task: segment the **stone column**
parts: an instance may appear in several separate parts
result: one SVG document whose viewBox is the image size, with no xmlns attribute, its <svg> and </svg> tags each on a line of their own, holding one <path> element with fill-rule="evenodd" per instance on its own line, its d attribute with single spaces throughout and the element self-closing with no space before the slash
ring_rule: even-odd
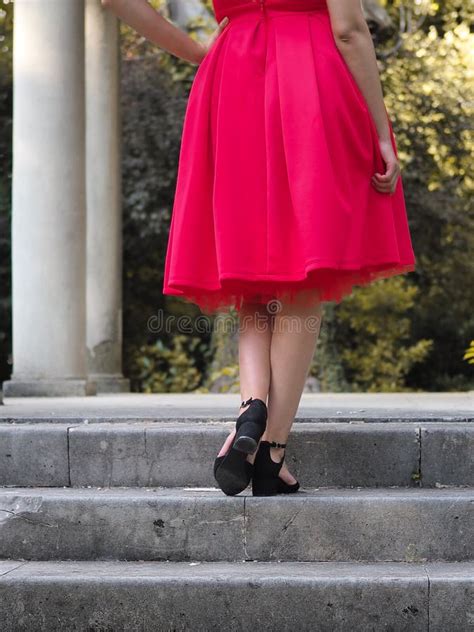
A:
<svg viewBox="0 0 474 632">
<path fill-rule="evenodd" d="M 122 392 L 130 390 L 129 381 L 122 377 L 122 231 L 120 142 L 121 134 L 120 107 L 120 58 L 118 21 L 114 15 L 102 7 L 100 0 L 86 0 L 86 129 L 87 235 L 87 349 L 89 378 L 96 383 L 98 392 Z"/>
<path fill-rule="evenodd" d="M 85 247 L 86 221 L 85 202 L 84 62 L 84 0 L 50 0 L 46 1 L 16 0 L 14 31 L 14 96 L 12 230 L 13 284 L 13 350 L 14 370 L 12 379 L 4 384 L 4 396 L 47 395 L 76 395 L 93 394 L 95 386 L 86 379 Z"/>
</svg>

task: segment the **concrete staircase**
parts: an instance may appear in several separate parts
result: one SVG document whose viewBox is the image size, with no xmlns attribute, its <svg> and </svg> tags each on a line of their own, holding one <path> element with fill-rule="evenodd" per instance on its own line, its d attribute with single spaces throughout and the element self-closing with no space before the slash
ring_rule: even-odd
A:
<svg viewBox="0 0 474 632">
<path fill-rule="evenodd" d="M 460 400 L 404 396 L 304 396 L 287 449 L 287 463 L 303 486 L 298 495 L 254 498 L 250 490 L 230 498 L 214 487 L 211 464 L 234 423 L 239 396 L 120 396 L 61 401 L 7 400 L 0 410 L 0 630 L 203 631 L 213 630 L 338 631 L 420 630 L 455 632 L 474 631 L 474 419 L 470 398 Z"/>
</svg>

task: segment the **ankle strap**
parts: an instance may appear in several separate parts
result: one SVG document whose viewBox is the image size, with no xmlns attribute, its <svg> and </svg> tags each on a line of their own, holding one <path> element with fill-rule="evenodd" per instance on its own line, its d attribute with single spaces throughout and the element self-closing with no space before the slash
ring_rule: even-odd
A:
<svg viewBox="0 0 474 632">
<path fill-rule="evenodd" d="M 246 401 L 242 401 L 241 405 L 240 406 L 240 407 L 244 407 L 251 403 L 253 401 L 253 397 L 251 397 Z"/>
<path fill-rule="evenodd" d="M 255 401 L 259 401 L 263 403 L 266 407 L 265 401 L 264 403 L 263 400 L 256 398 L 258 399 L 251 397 L 246 401 L 242 401 L 242 402 L 240 406 L 241 408 L 246 406 L 250 404 L 251 402 Z"/>
<path fill-rule="evenodd" d="M 273 441 L 272 442 L 268 442 L 270 446 L 270 447 L 285 448 L 286 448 L 287 443 L 280 443 Z"/>
</svg>

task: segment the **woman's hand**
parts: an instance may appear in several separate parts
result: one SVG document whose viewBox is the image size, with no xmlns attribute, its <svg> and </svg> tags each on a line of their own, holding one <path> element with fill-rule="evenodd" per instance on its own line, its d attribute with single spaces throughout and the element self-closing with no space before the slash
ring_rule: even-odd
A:
<svg viewBox="0 0 474 632">
<path fill-rule="evenodd" d="M 218 25 L 216 29 L 212 32 L 207 41 L 201 44 L 202 49 L 203 53 L 202 57 L 200 61 L 205 57 L 216 40 L 222 32 L 229 21 L 228 17 L 224 17 Z"/>
<path fill-rule="evenodd" d="M 188 33 L 172 23 L 151 6 L 148 0 L 101 0 L 103 6 L 145 38 L 169 53 L 194 64 L 199 64 L 207 53 L 211 45 L 227 23 L 227 18 L 223 19 L 206 44 L 202 44 L 191 37 Z"/>
<path fill-rule="evenodd" d="M 376 173 L 372 178 L 372 183 L 376 190 L 382 193 L 386 193 L 393 194 L 396 189 L 399 176 L 401 172 L 400 167 L 391 142 L 390 140 L 380 140 L 379 143 L 380 149 L 386 168 L 385 174 Z"/>
</svg>

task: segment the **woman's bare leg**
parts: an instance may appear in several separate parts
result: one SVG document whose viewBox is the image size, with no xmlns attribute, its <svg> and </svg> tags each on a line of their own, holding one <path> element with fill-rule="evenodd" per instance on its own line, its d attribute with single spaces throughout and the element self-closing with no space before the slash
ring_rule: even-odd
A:
<svg viewBox="0 0 474 632">
<path fill-rule="evenodd" d="M 271 377 L 268 402 L 268 417 L 266 430 L 261 440 L 286 443 L 294 420 L 319 336 L 323 313 L 322 306 L 313 290 L 309 297 L 315 297 L 312 304 L 305 304 L 306 294 L 301 294 L 300 302 L 284 303 L 274 303 L 277 307 L 273 320 L 273 328 L 270 351 Z M 280 472 L 281 478 L 290 485 L 297 480 L 292 476 L 284 463 Z M 271 448 L 270 453 L 274 462 L 279 462 L 284 452 L 284 448 Z"/>
<path fill-rule="evenodd" d="M 239 365 L 241 398 L 243 402 L 251 397 L 261 399 L 267 403 L 270 381 L 270 363 L 271 321 L 270 316 L 266 309 L 265 304 L 248 302 L 243 305 L 239 315 Z M 236 432 L 234 428 L 227 438 L 220 451 L 219 456 L 228 452 Z M 246 458 L 253 463 L 256 453 Z M 239 409 L 239 415 L 246 410 L 248 406 Z"/>
</svg>

